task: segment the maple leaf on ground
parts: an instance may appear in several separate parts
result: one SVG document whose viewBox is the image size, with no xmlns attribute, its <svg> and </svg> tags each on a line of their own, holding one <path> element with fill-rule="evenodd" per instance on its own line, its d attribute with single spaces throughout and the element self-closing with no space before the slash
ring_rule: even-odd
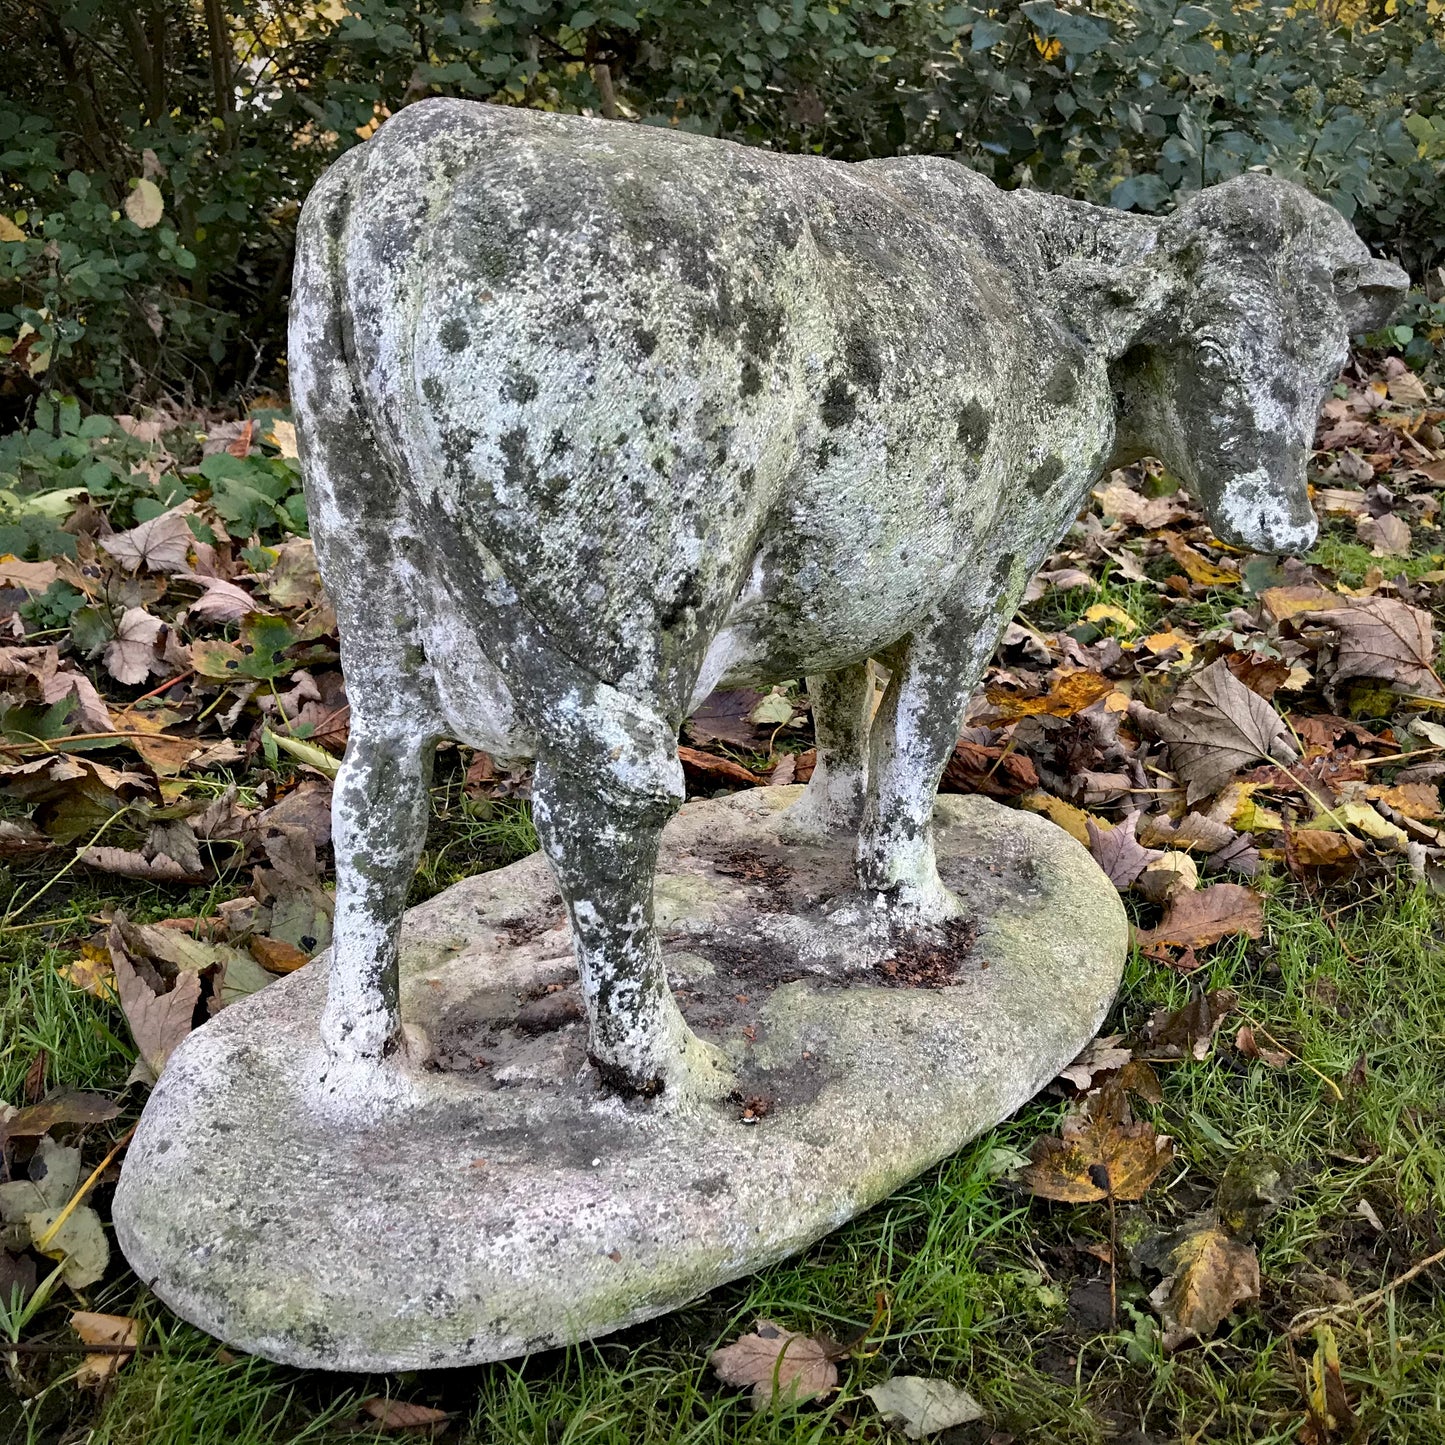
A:
<svg viewBox="0 0 1445 1445">
<path fill-rule="evenodd" d="M 105 645 L 103 660 L 107 669 L 118 682 L 129 686 L 140 683 L 153 672 L 158 673 L 165 671 L 166 662 L 158 653 L 156 645 L 165 626 L 161 620 L 151 615 L 142 607 L 131 607 L 126 610 L 117 626 L 115 637 Z"/>
<path fill-rule="evenodd" d="M 1241 933 L 1250 938 L 1260 938 L 1264 924 L 1261 899 L 1244 885 L 1220 883 L 1201 890 L 1174 893 L 1170 898 L 1163 921 L 1155 928 L 1135 931 L 1136 942 L 1143 946 L 1165 944 L 1181 947 L 1200 948 L 1228 936 Z"/>
<path fill-rule="evenodd" d="M 1140 813 L 1135 811 L 1127 814 L 1119 824 L 1108 830 L 1100 829 L 1092 819 L 1086 819 L 1089 849 L 1095 860 L 1114 886 L 1121 891 L 1130 887 L 1149 865 L 1164 856 L 1161 851 L 1143 847 L 1134 835 Z"/>
<path fill-rule="evenodd" d="M 51 705 L 66 697 L 75 697 L 74 709 L 70 721 L 79 724 L 81 730 L 88 732 L 116 731 L 116 725 L 104 701 L 89 677 L 82 673 L 66 669 L 58 671 L 41 683 L 41 695 L 44 702 Z"/>
<path fill-rule="evenodd" d="M 726 1384 L 751 1387 L 753 1410 L 761 1411 L 804 1402 L 830 1394 L 838 1384 L 838 1371 L 826 1348 L 814 1338 L 789 1330 L 761 1318 L 752 1331 L 714 1352 L 710 1361 L 717 1376 Z"/>
<path fill-rule="evenodd" d="M 1186 784 L 1189 804 L 1218 791 L 1241 769 L 1271 759 L 1290 763 L 1298 758 L 1283 720 L 1270 704 L 1239 681 L 1221 658 L 1187 681 L 1179 690 L 1166 713 L 1147 718 L 1168 746 L 1174 769 Z"/>
<path fill-rule="evenodd" d="M 123 953 L 117 951 L 112 954 L 118 997 L 138 1049 L 137 1068 L 143 1076 L 153 1081 L 159 1077 L 174 1050 L 190 1032 L 201 989 L 199 973 L 182 969 L 177 975 L 174 986 L 167 992 L 157 993 Z"/>
<path fill-rule="evenodd" d="M 1404 519 L 1393 513 L 1387 513 L 1378 517 L 1363 514 L 1357 519 L 1356 532 L 1361 542 L 1371 547 L 1372 555 L 1379 557 L 1408 557 L 1412 550 L 1412 539 L 1410 527 Z"/>
<path fill-rule="evenodd" d="M 1173 1158 L 1172 1141 L 1146 1121 L 1132 1122 L 1123 1086 L 1116 1080 L 1069 1111 L 1057 1137 L 1040 1136 L 1030 1149 L 1030 1163 L 1019 1172 L 1018 1179 L 1032 1194 L 1058 1202 L 1085 1203 L 1108 1199 L 1134 1201 L 1142 1198 L 1152 1182 Z"/>
<path fill-rule="evenodd" d="M 188 554 L 194 540 L 186 515 L 195 509 L 192 501 L 134 527 L 99 539 L 99 545 L 127 570 L 133 572 L 144 568 L 152 572 L 171 573 L 187 570 Z"/>
<path fill-rule="evenodd" d="M 196 576 L 191 579 L 203 587 L 202 595 L 185 610 L 189 620 L 222 623 L 236 622 L 249 613 L 268 614 L 268 610 L 262 606 L 244 589 L 232 582 L 219 578 Z"/>
<path fill-rule="evenodd" d="M 1398 599 L 1373 597 L 1365 599 L 1345 599 L 1345 605 L 1301 614 L 1301 622 L 1325 629 L 1333 644 L 1333 660 L 1329 678 L 1331 688 L 1353 677 L 1385 681 L 1396 691 L 1439 698 L 1445 693 L 1433 666 L 1436 651 L 1431 615 Z"/>
</svg>

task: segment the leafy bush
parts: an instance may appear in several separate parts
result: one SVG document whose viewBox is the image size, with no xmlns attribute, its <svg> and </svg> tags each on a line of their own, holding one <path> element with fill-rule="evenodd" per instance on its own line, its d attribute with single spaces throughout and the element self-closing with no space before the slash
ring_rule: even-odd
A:
<svg viewBox="0 0 1445 1445">
<path fill-rule="evenodd" d="M 971 5 L 941 0 L 566 0 L 208 0 L 181 6 L 161 0 L 28 0 L 0 18 L 0 89 L 13 103 L 0 116 L 0 401 L 22 410 L 42 385 L 74 391 L 92 405 L 168 391 L 205 396 L 284 382 L 284 320 L 296 213 L 320 170 L 398 108 L 424 95 L 451 94 L 558 111 L 587 111 L 847 159 L 917 150 L 955 155 L 1009 185 L 1035 185 L 1132 208 L 1159 210 L 1174 193 L 1262 165 L 1328 194 L 1368 237 L 1420 271 L 1445 255 L 1445 59 L 1440 50 L 1442 0 L 1338 0 L 1318 9 L 1267 0 L 1095 0 L 1091 8 L 1042 0 Z"/>
</svg>

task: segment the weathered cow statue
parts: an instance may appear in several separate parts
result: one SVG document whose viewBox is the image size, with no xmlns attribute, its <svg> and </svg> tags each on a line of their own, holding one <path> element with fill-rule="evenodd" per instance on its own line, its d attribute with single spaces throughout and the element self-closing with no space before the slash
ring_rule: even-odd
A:
<svg viewBox="0 0 1445 1445">
<path fill-rule="evenodd" d="M 533 816 L 571 918 L 594 1063 L 609 1087 L 676 1102 L 729 1087 L 717 1054 L 690 1033 L 669 991 L 651 918 L 660 831 L 685 795 L 675 744 L 681 720 L 713 689 L 807 676 L 817 730 L 819 767 L 792 813 L 796 833 L 855 832 L 862 893 L 909 925 L 937 924 L 961 908 L 938 878 L 930 832 L 936 789 L 968 699 L 1031 574 L 1059 540 L 1102 472 L 1152 453 L 1196 494 L 1221 539 L 1266 552 L 1300 552 L 1316 535 L 1304 477 L 1317 410 L 1355 331 L 1382 325 L 1408 284 L 1398 267 L 1374 260 L 1334 209 L 1291 184 L 1252 173 L 1187 197 L 1162 221 L 994 185 L 948 159 L 915 157 L 851 164 L 772 154 L 674 132 L 447 100 L 412 104 L 327 172 L 306 204 L 299 239 L 289 358 L 313 533 L 341 630 L 352 713 L 350 742 L 336 793 L 337 918 L 323 1033 L 336 1090 L 405 1048 L 396 987 L 398 925 L 426 829 L 429 762 L 439 738 L 536 761 Z M 870 730 L 866 662 L 884 663 L 892 678 Z"/>
</svg>

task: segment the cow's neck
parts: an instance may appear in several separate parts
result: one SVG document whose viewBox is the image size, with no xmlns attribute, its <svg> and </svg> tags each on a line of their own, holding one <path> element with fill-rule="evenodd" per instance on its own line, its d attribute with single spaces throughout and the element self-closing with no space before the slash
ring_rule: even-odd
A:
<svg viewBox="0 0 1445 1445">
<path fill-rule="evenodd" d="M 1020 211 L 1033 233 L 1044 272 L 1091 262 L 1103 268 L 1121 267 L 1142 259 L 1154 246 L 1159 223 L 1154 219 L 1039 192 L 1017 191 L 1008 194 L 1011 203 Z"/>
</svg>

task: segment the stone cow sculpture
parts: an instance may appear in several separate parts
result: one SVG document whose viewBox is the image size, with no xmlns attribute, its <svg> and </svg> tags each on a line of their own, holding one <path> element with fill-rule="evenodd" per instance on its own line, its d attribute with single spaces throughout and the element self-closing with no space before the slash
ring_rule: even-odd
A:
<svg viewBox="0 0 1445 1445">
<path fill-rule="evenodd" d="M 1408 285 L 1403 271 L 1373 259 L 1336 210 L 1292 185 L 1252 173 L 1187 197 L 1167 219 L 1134 216 L 1029 191 L 1003 192 L 956 162 L 923 156 L 850 164 L 770 153 L 666 130 L 436 99 L 409 106 L 326 172 L 305 205 L 298 242 L 289 354 L 312 531 L 340 626 L 352 718 L 333 810 L 338 883 L 334 951 L 323 1027 L 330 1089 L 403 1049 L 395 974 L 400 915 L 426 831 L 430 754 L 443 736 L 501 755 L 535 757 L 534 819 L 570 916 L 595 1063 L 610 1086 L 682 1100 L 728 1087 L 715 1054 L 689 1031 L 670 993 L 652 923 L 652 880 L 662 826 L 685 796 L 675 744 L 681 720 L 713 689 L 807 676 L 817 730 L 818 767 L 793 814 L 799 832 L 856 832 L 860 888 L 903 920 L 926 925 L 960 909 L 938 878 L 929 834 L 935 791 L 971 691 L 1027 584 L 1105 470 L 1152 453 L 1186 481 L 1224 540 L 1271 553 L 1308 549 L 1316 533 L 1304 477 L 1317 411 L 1356 330 L 1382 325 Z M 867 659 L 886 663 L 892 680 L 869 730 Z"/>
</svg>

